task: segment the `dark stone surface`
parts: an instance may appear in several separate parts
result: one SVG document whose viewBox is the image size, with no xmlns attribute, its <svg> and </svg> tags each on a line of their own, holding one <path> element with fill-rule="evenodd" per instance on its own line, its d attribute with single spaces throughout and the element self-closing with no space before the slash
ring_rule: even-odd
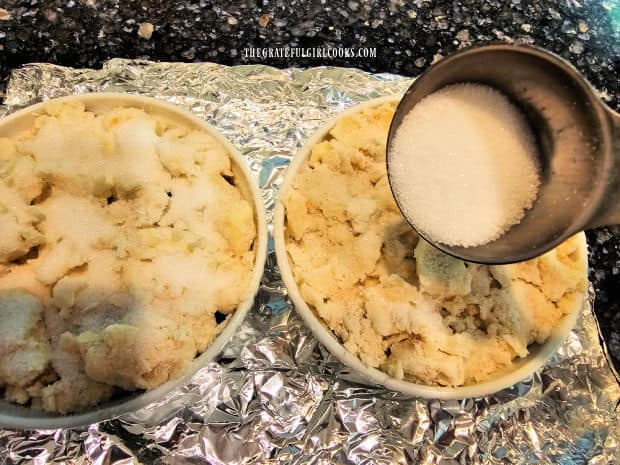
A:
<svg viewBox="0 0 620 465">
<path fill-rule="evenodd" d="M 151 0 L 39 0 L 23 1 L 7 0 L 0 5 L 9 15 L 0 12 L 0 77 L 0 93 L 12 68 L 28 62 L 47 62 L 76 67 L 99 67 L 108 58 L 119 57 L 174 61 L 212 61 L 228 65 L 258 63 L 282 67 L 326 65 L 353 66 L 369 71 L 418 75 L 439 55 L 443 56 L 463 46 L 499 41 L 527 43 L 542 46 L 566 58 L 576 66 L 601 93 L 601 97 L 614 109 L 620 110 L 620 2 L 616 0 L 556 0 L 541 2 L 527 0 L 393 1 L 333 0 L 297 1 L 293 0 L 231 1 L 226 2 Z M 603 229 L 589 232 L 591 279 L 597 291 L 595 310 L 604 336 L 616 365 L 620 368 L 620 235 L 617 230 Z M 286 47 L 376 47 L 376 58 L 283 58 L 263 59 L 246 57 L 243 50 L 249 47 Z M 149 40 L 138 35 L 139 24 L 144 22 L 153 23 L 154 31 Z"/>
</svg>

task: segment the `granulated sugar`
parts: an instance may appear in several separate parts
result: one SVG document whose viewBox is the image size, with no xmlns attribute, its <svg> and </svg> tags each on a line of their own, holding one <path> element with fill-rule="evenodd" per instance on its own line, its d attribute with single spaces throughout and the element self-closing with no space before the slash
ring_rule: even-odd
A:
<svg viewBox="0 0 620 465">
<path fill-rule="evenodd" d="M 392 187 L 405 215 L 418 230 L 432 241 L 468 247 L 484 244 L 497 239 L 513 225 L 519 223 L 536 198 L 540 182 L 538 172 L 537 151 L 533 135 L 525 118 L 506 96 L 489 87 L 476 84 L 457 84 L 442 89 L 421 100 L 403 120 L 392 142 L 389 168 Z"/>
</svg>

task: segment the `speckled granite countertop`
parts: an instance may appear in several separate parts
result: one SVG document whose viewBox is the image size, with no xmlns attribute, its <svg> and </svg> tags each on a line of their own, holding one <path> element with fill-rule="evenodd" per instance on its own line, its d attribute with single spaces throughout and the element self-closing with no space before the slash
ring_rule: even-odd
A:
<svg viewBox="0 0 620 465">
<path fill-rule="evenodd" d="M 334 0 L 289 1 L 279 0 L 210 2 L 205 0 L 172 2 L 165 0 L 36 0 L 24 1 L 6 0 L 0 3 L 0 93 L 12 68 L 28 62 L 48 62 L 75 67 L 100 67 L 102 62 L 113 57 L 139 58 L 170 61 L 212 61 L 228 65 L 258 63 L 282 67 L 327 65 L 355 67 L 374 72 L 387 72 L 416 76 L 434 60 L 464 46 L 495 41 L 530 43 L 542 46 L 567 58 L 590 80 L 610 107 L 620 110 L 620 0 L 557 0 L 538 2 L 528 0 L 392 1 Z M 620 228 L 588 231 L 591 263 L 591 279 L 597 291 L 595 309 L 606 342 L 616 367 L 620 369 Z M 274 58 L 264 60 L 245 56 L 244 49 L 251 47 L 285 47 L 376 47 L 376 58 Z"/>
</svg>

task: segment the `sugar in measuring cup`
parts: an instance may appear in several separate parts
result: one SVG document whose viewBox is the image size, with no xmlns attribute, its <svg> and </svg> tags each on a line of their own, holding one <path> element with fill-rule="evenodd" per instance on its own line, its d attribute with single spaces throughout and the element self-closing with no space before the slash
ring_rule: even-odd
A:
<svg viewBox="0 0 620 465">
<path fill-rule="evenodd" d="M 595 227 L 620 223 L 620 115 L 607 108 L 599 99 L 593 89 L 568 62 L 539 48 L 513 45 L 490 45 L 460 51 L 438 62 L 414 81 L 400 102 L 392 122 L 387 143 L 387 171 L 394 198 L 405 217 L 421 236 L 446 253 L 467 261 L 490 264 L 502 264 L 523 261 L 545 253 L 579 231 Z M 394 148 L 395 136 L 405 118 L 421 100 L 439 90 L 464 83 L 489 87 L 498 91 L 518 109 L 531 129 L 538 171 L 536 198 L 523 213 L 521 220 L 489 242 L 466 246 L 436 239 L 417 223 L 406 203 L 412 200 L 394 187 L 402 165 Z M 439 189 L 450 180 L 433 169 L 424 175 L 437 180 L 435 187 Z M 438 215 L 448 207 L 438 204 Z"/>
</svg>

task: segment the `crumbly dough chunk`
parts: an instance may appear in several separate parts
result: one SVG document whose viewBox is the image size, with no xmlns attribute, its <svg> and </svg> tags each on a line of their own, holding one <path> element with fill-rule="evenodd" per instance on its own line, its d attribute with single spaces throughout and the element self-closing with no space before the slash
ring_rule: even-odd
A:
<svg viewBox="0 0 620 465">
<path fill-rule="evenodd" d="M 0 229 L 2 233 L 0 236 L 0 263 L 6 263 L 20 258 L 27 254 L 32 248 L 41 244 L 44 239 L 38 228 L 43 216 L 36 207 L 31 206 L 20 196 L 18 191 L 9 187 L 0 179 Z"/>
<path fill-rule="evenodd" d="M 52 355 L 52 365 L 59 379 L 43 387 L 40 391 L 40 397 L 33 400 L 45 410 L 58 412 L 64 414 L 91 407 L 110 398 L 114 394 L 114 389 L 111 385 L 94 381 L 86 375 L 77 338 L 72 334 L 68 332 L 62 334 L 55 345 Z"/>
<path fill-rule="evenodd" d="M 149 114 L 135 107 L 90 111 L 82 105 L 50 102 L 31 128 L 11 138 L 0 138 L 0 303 L 0 384 L 6 399 L 65 414 L 87 408 L 111 397 L 115 391 L 153 388 L 182 374 L 197 354 L 203 352 L 226 324 L 216 322 L 216 313 L 230 314 L 247 295 L 255 258 L 256 222 L 253 206 L 226 149 L 211 135 Z"/>
<path fill-rule="evenodd" d="M 2 290 L 0 294 L 0 383 L 5 386 L 13 388 L 27 389 L 34 384 L 37 379 L 47 371 L 50 360 L 50 347 L 45 331 L 43 320 L 43 305 L 37 297 L 23 290 Z"/>
<path fill-rule="evenodd" d="M 510 367 L 516 358 L 526 356 L 530 344 L 545 341 L 562 319 L 584 296 L 587 266 L 579 237 L 570 239 L 549 253 L 528 262 L 504 266 L 486 266 L 463 262 L 441 252 L 417 236 L 398 211 L 390 194 L 385 167 L 385 144 L 395 106 L 384 104 L 363 110 L 338 122 L 325 139 L 317 144 L 300 170 L 286 199 L 286 244 L 289 261 L 303 297 L 323 321 L 340 339 L 345 347 L 369 366 L 380 368 L 393 376 L 427 384 L 457 386 L 483 381 Z"/>
</svg>

